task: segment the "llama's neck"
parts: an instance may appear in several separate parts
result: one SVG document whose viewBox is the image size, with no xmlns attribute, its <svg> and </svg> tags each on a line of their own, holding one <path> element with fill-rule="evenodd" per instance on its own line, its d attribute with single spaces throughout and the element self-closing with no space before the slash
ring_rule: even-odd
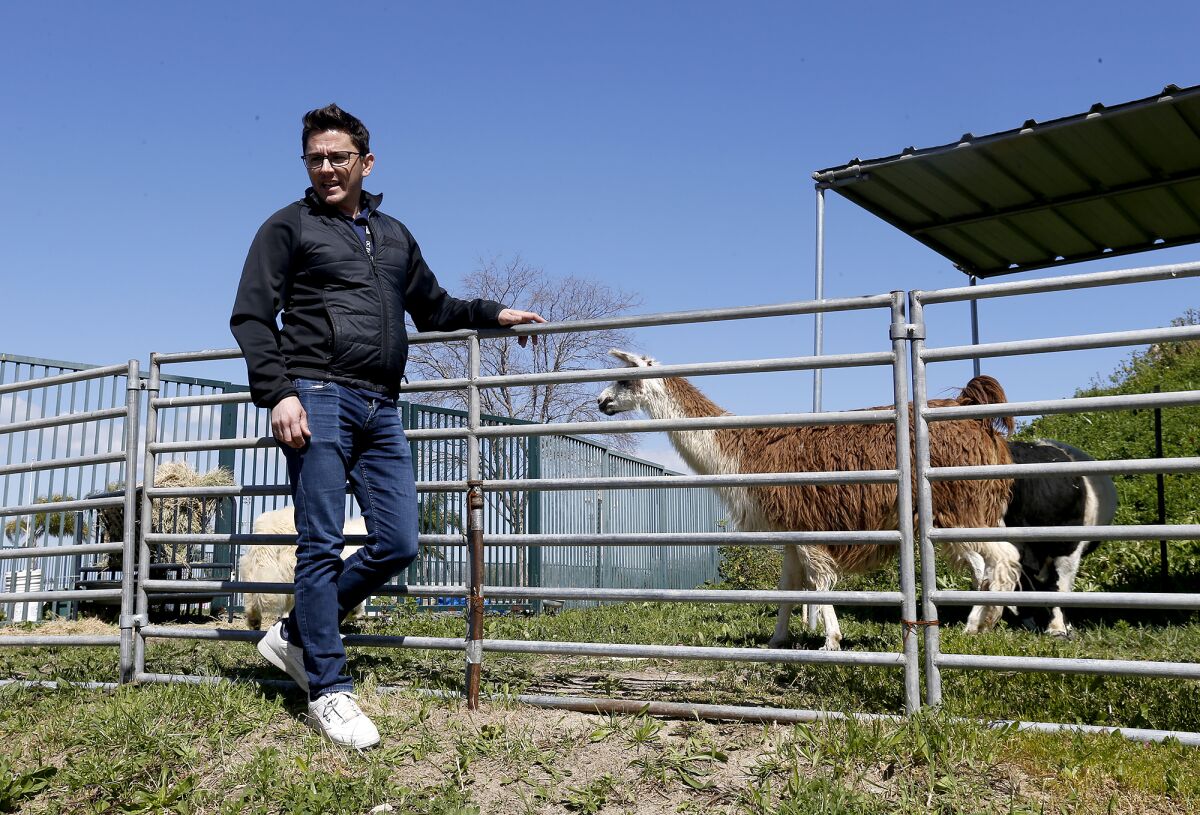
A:
<svg viewBox="0 0 1200 815">
<path fill-rule="evenodd" d="M 708 398 L 686 379 L 678 378 L 664 379 L 647 394 L 646 412 L 654 418 L 667 419 L 694 418 L 729 415 L 730 414 Z M 734 456 L 720 444 L 720 434 L 715 430 L 681 431 L 668 431 L 668 436 L 679 454 L 692 469 L 701 474 L 735 473 L 740 471 Z"/>
<path fill-rule="evenodd" d="M 647 412 L 655 418 L 673 419 L 718 416 L 729 415 L 728 412 L 712 401 L 686 379 L 680 378 L 667 378 L 660 381 L 661 387 L 651 389 L 648 400 Z"/>
</svg>

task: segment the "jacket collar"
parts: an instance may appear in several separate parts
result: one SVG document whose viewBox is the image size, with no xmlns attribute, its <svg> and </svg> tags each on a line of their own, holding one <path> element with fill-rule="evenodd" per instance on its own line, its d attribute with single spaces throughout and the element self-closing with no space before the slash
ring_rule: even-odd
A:
<svg viewBox="0 0 1200 815">
<path fill-rule="evenodd" d="M 316 211 L 332 214 L 337 212 L 336 208 L 328 206 L 318 198 L 313 187 L 308 187 L 305 192 L 304 200 L 310 208 Z M 364 190 L 362 194 L 362 197 L 368 208 L 373 211 L 377 210 L 382 201 L 383 195 L 370 193 Z"/>
</svg>

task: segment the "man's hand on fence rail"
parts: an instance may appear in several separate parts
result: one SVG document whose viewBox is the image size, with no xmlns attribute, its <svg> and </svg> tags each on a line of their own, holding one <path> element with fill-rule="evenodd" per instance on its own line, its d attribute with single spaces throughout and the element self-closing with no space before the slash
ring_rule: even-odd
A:
<svg viewBox="0 0 1200 815">
<path fill-rule="evenodd" d="M 497 319 L 501 326 L 508 327 L 521 324 L 534 323 L 546 323 L 545 319 L 537 313 L 509 308 L 506 308 L 499 312 Z M 519 344 L 522 348 L 526 346 L 529 335 L 521 335 L 518 339 Z M 533 342 L 536 347 L 538 339 L 537 335 L 533 335 Z"/>
</svg>

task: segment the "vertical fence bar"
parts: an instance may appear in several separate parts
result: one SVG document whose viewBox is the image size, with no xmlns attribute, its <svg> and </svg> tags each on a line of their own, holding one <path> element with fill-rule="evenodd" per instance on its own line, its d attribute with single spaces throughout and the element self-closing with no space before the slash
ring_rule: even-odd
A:
<svg viewBox="0 0 1200 815">
<path fill-rule="evenodd" d="M 528 493 L 526 530 L 530 534 L 539 534 L 543 531 L 542 520 L 542 491 L 532 490 Z M 541 437 L 531 436 L 525 438 L 528 445 L 528 478 L 537 479 L 542 477 L 541 451 Z M 542 575 L 542 547 L 538 545 L 528 547 L 529 585 L 540 588 L 543 584 Z M 532 610 L 536 615 L 542 611 L 542 598 L 537 598 L 532 601 Z"/>
<path fill-rule="evenodd" d="M 820 301 L 824 296 L 824 257 L 825 209 L 825 186 L 819 183 L 816 188 L 816 246 L 815 269 L 815 300 Z M 822 389 L 823 369 L 818 367 L 813 370 L 813 412 L 820 412 L 822 407 Z M 824 312 L 819 311 L 814 314 L 814 356 L 820 356 L 823 351 L 823 320 Z"/>
<path fill-rule="evenodd" d="M 914 714 L 920 706 L 920 674 L 918 642 L 909 623 L 916 619 L 916 591 L 913 525 L 912 472 L 909 407 L 909 379 L 906 361 L 910 332 L 905 320 L 904 292 L 894 290 L 892 294 L 890 335 L 893 353 L 893 374 L 896 438 L 896 459 L 898 475 L 898 529 L 901 537 L 899 552 L 900 584 L 902 595 L 902 620 L 904 660 L 904 693 L 906 714 Z"/>
<path fill-rule="evenodd" d="M 239 502 L 237 498 L 215 499 L 215 531 L 219 534 L 229 534 L 236 531 Z M 216 564 L 230 563 L 227 574 L 222 568 L 218 567 L 211 579 L 220 579 L 216 576 L 225 573 L 232 579 L 239 559 L 240 550 L 236 550 L 230 543 L 214 545 L 212 561 Z M 231 403 L 219 405 L 219 438 L 224 439 L 237 438 L 238 404 Z M 231 596 L 219 596 L 212 599 L 211 612 L 214 617 L 223 612 L 227 613 L 228 619 L 232 621 L 233 605 Z M 231 475 L 236 472 L 237 450 L 220 450 L 217 457 L 218 467 L 227 468 Z M 236 389 L 226 386 L 222 392 L 229 392 Z"/>
<path fill-rule="evenodd" d="M 932 488 L 928 475 L 930 449 L 929 426 L 925 415 L 928 399 L 924 356 L 926 329 L 919 290 L 909 293 L 910 300 L 911 344 L 915 442 L 915 469 L 921 564 L 921 588 L 924 620 L 913 620 L 911 625 L 923 627 L 925 645 L 924 664 L 926 680 L 926 704 L 933 706 L 940 704 L 941 698 L 940 668 L 937 663 L 940 647 L 940 636 L 937 607 L 932 599 L 932 593 L 936 588 L 936 568 L 933 544 L 929 536 L 932 529 Z"/>
<path fill-rule="evenodd" d="M 136 458 L 138 446 L 138 427 L 140 412 L 140 379 L 139 364 L 137 360 L 129 360 L 127 375 L 125 430 L 125 468 L 123 536 L 123 565 L 121 587 L 119 665 L 119 681 L 123 684 L 133 681 L 135 669 L 135 643 L 136 631 L 133 615 L 137 599 L 134 573 L 131 566 L 136 556 L 137 531 L 136 516 L 137 509 L 136 468 Z"/>
<path fill-rule="evenodd" d="M 825 184 L 816 184 L 816 234 L 814 299 L 818 301 L 824 299 L 825 221 Z M 813 390 L 812 409 L 814 413 L 821 412 L 823 399 L 823 368 L 815 367 L 813 373 Z M 818 310 L 814 316 L 814 356 L 820 357 L 823 352 L 823 324 L 824 312 Z M 818 605 L 807 603 L 800 608 L 808 630 L 815 631 L 818 625 Z"/>
<path fill-rule="evenodd" d="M 978 299 L 973 298 L 969 301 L 970 313 L 972 345 L 979 345 L 980 339 L 979 328 L 978 305 Z M 981 365 L 979 357 L 976 357 L 972 360 L 973 364 L 973 376 L 978 377 L 981 373 Z M 969 286 L 974 287 L 977 285 L 977 278 L 974 274 L 969 277 Z"/>
<path fill-rule="evenodd" d="M 150 577 L 150 549 L 146 539 L 152 524 L 151 500 L 148 492 L 144 487 L 141 492 L 141 516 L 138 535 L 136 619 L 142 624 L 148 623 L 148 598 L 143 584 Z M 147 398 L 146 422 L 144 435 L 146 448 L 143 469 L 143 485 L 148 486 L 155 484 L 155 459 L 150 447 L 156 442 L 158 434 L 158 411 L 152 401 L 159 396 L 160 384 L 160 364 L 155 353 L 150 356 L 149 378 L 146 386 Z M 138 632 L 135 642 L 135 676 L 145 673 L 145 639 Z M 126 473 L 126 484 L 136 483 L 136 472 L 131 470 Z M 127 560 L 123 565 L 126 570 L 134 568 Z"/>
<path fill-rule="evenodd" d="M 468 398 L 467 477 L 468 491 L 467 522 L 469 545 L 469 595 L 467 613 L 466 688 L 468 709 L 478 709 L 483 637 L 483 498 L 481 478 L 480 443 L 478 432 L 481 424 L 479 387 L 476 382 L 480 374 L 480 349 L 478 335 L 472 335 L 468 341 Z"/>
<path fill-rule="evenodd" d="M 1160 472 L 1156 474 L 1157 514 L 1157 524 L 1166 525 L 1165 490 L 1164 474 Z M 1166 540 L 1160 540 L 1160 585 L 1163 592 L 1169 591 L 1169 582 L 1168 545 Z M 1155 455 L 1157 459 L 1162 459 L 1164 455 L 1162 428 L 1162 415 L 1161 408 L 1155 407 L 1154 413 Z M 1155 385 L 1152 391 L 1157 394 L 1161 392 L 1161 386 Z"/>
</svg>

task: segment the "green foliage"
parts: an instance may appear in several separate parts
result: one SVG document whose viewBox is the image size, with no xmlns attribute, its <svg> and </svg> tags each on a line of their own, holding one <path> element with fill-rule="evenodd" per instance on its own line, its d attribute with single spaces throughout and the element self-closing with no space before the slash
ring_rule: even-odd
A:
<svg viewBox="0 0 1200 815">
<path fill-rule="evenodd" d="M 424 534 L 438 534 L 457 533 L 462 531 L 462 520 L 457 509 L 449 506 L 449 495 L 445 493 L 426 493 L 418 497 L 418 517 L 419 531 Z"/>
<path fill-rule="evenodd" d="M 190 815 L 192 808 L 188 801 L 196 785 L 195 776 L 187 775 L 177 781 L 169 767 L 163 766 L 160 771 L 159 776 L 146 786 L 134 789 L 128 803 L 119 805 L 119 811 L 128 815 L 158 815 L 165 812 L 180 815 Z"/>
<path fill-rule="evenodd" d="M 1049 438 L 1068 442 L 1100 460 L 1155 458 L 1155 413 L 1153 409 L 1046 415 L 1022 426 L 1016 438 Z M 1077 391 L 1075 397 L 1125 395 L 1200 389 L 1200 342 L 1159 343 L 1129 356 L 1103 383 L 1097 382 Z M 1077 590 L 1161 590 L 1158 541 L 1138 542 L 1107 542 L 1082 563 Z M 1158 524 L 1156 475 L 1115 476 L 1119 499 L 1115 524 Z M 1161 409 L 1163 457 L 1190 457 L 1200 455 L 1200 414 L 1194 406 Z M 1200 506 L 1194 499 L 1200 492 L 1200 473 L 1165 475 L 1166 523 L 1193 524 L 1200 522 Z M 1200 541 L 1175 541 L 1168 543 L 1171 581 L 1165 588 L 1176 591 L 1195 591 L 1200 582 Z M 1171 323 L 1176 326 L 1200 324 L 1200 311 L 1192 308 Z"/>
<path fill-rule="evenodd" d="M 769 783 L 765 787 L 753 788 L 743 791 L 738 802 L 738 813 L 746 815 L 876 815 L 881 812 L 879 799 L 849 788 L 828 777 L 804 777 L 797 768 L 793 768 L 787 778 L 776 802 Z M 891 809 L 895 813 L 901 810 Z"/>
<path fill-rule="evenodd" d="M 729 756 L 710 739 L 698 734 L 689 736 L 679 745 L 670 744 L 648 752 L 632 761 L 629 766 L 636 769 L 642 778 L 659 786 L 678 783 L 697 791 L 710 790 L 714 785 L 711 775 L 716 765 L 726 763 Z"/>
<path fill-rule="evenodd" d="M 569 786 L 566 793 L 561 802 L 569 812 L 585 815 L 594 815 L 603 809 L 617 791 L 617 781 L 611 774 L 605 773 L 586 785 L 574 786 Z"/>
<path fill-rule="evenodd" d="M 22 536 L 28 534 L 31 541 L 43 537 L 72 538 L 76 535 L 77 513 L 72 510 L 51 513 L 43 512 L 32 514 L 32 532 L 29 517 L 23 517 L 10 521 L 4 527 L 4 534 L 7 539 L 15 544 L 19 544 Z M 33 503 L 38 504 L 55 503 L 75 500 L 71 495 L 57 494 L 36 498 Z M 80 528 L 81 533 L 85 538 L 88 533 L 88 527 L 85 521 Z"/>
<path fill-rule="evenodd" d="M 722 588 L 761 590 L 778 588 L 779 583 L 782 558 L 781 551 L 776 547 L 756 546 L 723 546 L 718 548 L 720 560 L 718 570 L 719 584 Z"/>
<path fill-rule="evenodd" d="M 14 812 L 22 799 L 34 797 L 48 787 L 57 770 L 53 767 L 42 767 L 26 773 L 21 773 L 13 769 L 6 757 L 0 755 L 0 812 Z"/>
</svg>

